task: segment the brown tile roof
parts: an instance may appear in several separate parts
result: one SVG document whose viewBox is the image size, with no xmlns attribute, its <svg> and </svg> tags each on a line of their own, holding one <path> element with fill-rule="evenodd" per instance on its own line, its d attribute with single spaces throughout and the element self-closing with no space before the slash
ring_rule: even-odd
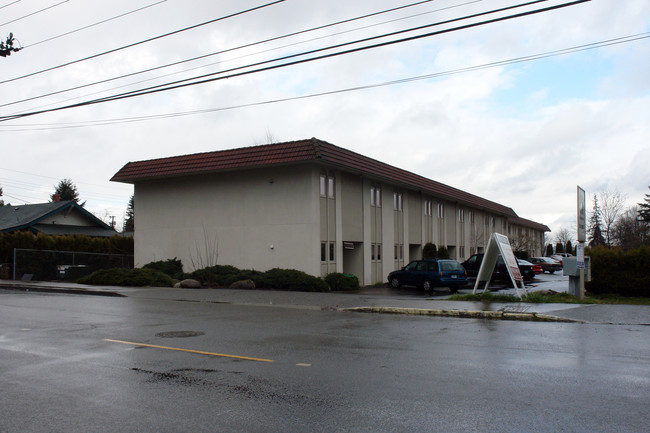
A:
<svg viewBox="0 0 650 433">
<path fill-rule="evenodd" d="M 479 209 L 483 209 L 512 218 L 519 218 L 515 212 L 510 208 L 457 189 L 320 140 L 313 138 L 304 140 L 209 152 L 128 163 L 112 177 L 112 181 L 129 183 L 162 178 L 193 175 L 239 169 L 312 162 L 336 167 L 386 180 L 441 198 Z M 537 223 L 529 222 L 538 226 L 547 227 Z M 521 224 L 528 226 L 532 224 Z"/>
</svg>

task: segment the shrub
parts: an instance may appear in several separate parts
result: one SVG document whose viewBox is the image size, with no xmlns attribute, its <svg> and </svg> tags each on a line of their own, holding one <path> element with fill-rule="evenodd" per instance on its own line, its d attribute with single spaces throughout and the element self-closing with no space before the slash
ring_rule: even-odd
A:
<svg viewBox="0 0 650 433">
<path fill-rule="evenodd" d="M 332 291 L 351 291 L 359 289 L 359 281 L 357 277 L 353 275 L 346 274 L 340 273 L 331 273 L 326 276 L 324 280 L 329 286 Z"/>
<path fill-rule="evenodd" d="M 329 291 L 329 287 L 325 281 L 320 278 L 315 277 L 298 270 L 274 268 L 263 273 L 257 281 L 255 279 L 256 287 L 260 287 L 298 291 L 321 292 L 325 292 Z"/>
<path fill-rule="evenodd" d="M 81 278 L 76 283 L 85 284 L 111 286 L 140 286 L 169 287 L 173 286 L 173 280 L 167 275 L 159 271 L 152 269 L 138 268 L 134 269 L 118 268 L 103 269 Z"/>
<path fill-rule="evenodd" d="M 450 257 L 450 255 L 448 249 L 444 246 L 442 246 L 438 249 L 437 258 L 442 259 L 449 259 Z"/>
<path fill-rule="evenodd" d="M 143 268 L 157 270 L 164 273 L 174 279 L 179 280 L 183 279 L 183 266 L 181 261 L 175 257 L 174 259 L 167 259 L 169 260 L 151 262 L 143 266 Z"/>
<path fill-rule="evenodd" d="M 426 243 L 423 248 L 423 258 L 436 258 L 436 257 L 438 253 L 436 245 L 432 243 Z"/>
<path fill-rule="evenodd" d="M 586 283 L 586 288 L 590 293 L 597 294 L 611 293 L 626 296 L 633 296 L 650 297 L 650 254 L 650 247 L 645 246 L 632 250 L 624 251 L 620 248 L 610 248 L 599 246 L 588 250 L 585 254 L 591 257 L 591 281 Z"/>
<path fill-rule="evenodd" d="M 246 277 L 239 278 L 242 273 L 238 268 L 228 265 L 216 265 L 205 268 L 196 270 L 190 274 L 191 277 L 201 282 L 205 285 L 228 286 L 234 282 L 243 279 L 250 279 Z"/>
</svg>

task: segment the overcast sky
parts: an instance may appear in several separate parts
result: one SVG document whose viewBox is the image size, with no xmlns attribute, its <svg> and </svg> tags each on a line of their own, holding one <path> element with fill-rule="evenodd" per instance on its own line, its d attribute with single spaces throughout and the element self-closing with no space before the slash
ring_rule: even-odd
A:
<svg viewBox="0 0 650 433">
<path fill-rule="evenodd" d="M 564 228 L 575 230 L 576 184 L 587 190 L 589 211 L 593 194 L 607 190 L 626 194 L 628 206 L 642 201 L 650 183 L 650 0 L 596 0 L 555 10 L 506 20 L 329 58 L 131 98 L 51 112 L 0 122 L 0 182 L 6 203 L 46 203 L 60 179 L 72 178 L 87 209 L 103 219 L 114 214 L 120 227 L 133 187 L 108 181 L 126 162 L 315 137 L 513 208 L 519 216 L 548 225 L 554 231 Z M 416 0 L 290 0 L 87 60 L 75 61 L 273 2 L 269 0 L 18 0 L 0 0 L 0 36 L 4 40 L 12 31 L 22 50 L 0 60 L 0 117 L 55 108 L 235 68 L 237 73 L 257 69 L 251 64 L 519 4 L 516 0 L 438 0 L 263 43 L 258 42 L 406 5 Z M 292 58 L 292 61 L 485 21 L 569 2 L 552 0 L 529 6 Z M 214 53 L 219 54 L 140 74 L 133 73 Z M 264 63 L 267 67 L 290 61 Z"/>
</svg>

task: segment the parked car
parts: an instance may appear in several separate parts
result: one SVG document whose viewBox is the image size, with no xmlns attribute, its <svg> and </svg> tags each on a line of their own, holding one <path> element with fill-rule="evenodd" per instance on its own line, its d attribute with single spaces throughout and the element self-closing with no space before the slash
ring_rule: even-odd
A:
<svg viewBox="0 0 650 433">
<path fill-rule="evenodd" d="M 533 257 L 528 260 L 532 263 L 538 265 L 542 268 L 543 272 L 547 272 L 553 274 L 554 272 L 562 270 L 562 264 L 553 259 L 549 257 Z"/>
<path fill-rule="evenodd" d="M 462 263 L 462 265 L 466 270 L 469 277 L 476 278 L 478 274 L 484 255 L 485 254 L 475 254 Z M 492 280 L 499 281 L 509 281 L 510 279 L 506 265 L 500 254 L 497 259 L 497 263 L 493 272 Z M 524 281 L 532 280 L 535 276 L 535 272 L 533 264 L 523 260 L 517 259 L 519 269 Z"/>
<path fill-rule="evenodd" d="M 572 255 L 567 253 L 556 253 L 558 254 L 551 255 L 550 258 L 560 263 L 561 266 L 563 263 L 563 258 L 568 257 L 572 257 Z"/>
<path fill-rule="evenodd" d="M 530 262 L 526 260 L 518 259 L 517 258 L 517 262 L 523 277 L 524 277 L 524 280 L 528 280 L 533 279 L 535 275 L 543 273 L 543 269 L 538 265 Z M 532 276 L 528 273 L 532 270 Z"/>
<path fill-rule="evenodd" d="M 389 273 L 387 279 L 390 286 L 394 288 L 398 288 L 402 286 L 414 286 L 422 288 L 427 291 L 432 291 L 434 287 L 448 287 L 454 293 L 458 288 L 468 284 L 467 274 L 464 268 L 455 260 L 430 259 L 414 260 L 401 269 Z"/>
</svg>

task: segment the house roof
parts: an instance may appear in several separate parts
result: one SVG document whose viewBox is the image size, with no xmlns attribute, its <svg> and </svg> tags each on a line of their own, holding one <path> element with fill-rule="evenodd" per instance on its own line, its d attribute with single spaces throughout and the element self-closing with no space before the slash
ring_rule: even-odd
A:
<svg viewBox="0 0 650 433">
<path fill-rule="evenodd" d="M 74 201 L 62 201 L 49 203 L 22 205 L 20 206 L 0 206 L 0 232 L 11 232 L 19 230 L 30 229 L 37 232 L 42 232 L 50 234 L 87 234 L 90 236 L 108 236 L 116 234 L 115 230 L 79 205 Z M 88 219 L 93 222 L 94 226 L 88 226 L 84 227 L 69 225 L 40 224 L 43 220 L 61 212 L 70 210 L 72 209 L 78 211 Z"/>
<path fill-rule="evenodd" d="M 134 162 L 129 162 L 112 177 L 112 181 L 131 183 L 164 178 L 193 175 L 270 166 L 312 162 L 340 168 L 344 170 L 383 179 L 453 202 L 485 210 L 519 220 L 523 225 L 532 226 L 526 220 L 519 218 L 513 209 L 441 183 L 317 139 L 314 138 L 303 140 L 194 154 Z M 550 231 L 548 227 L 534 222 L 540 229 Z"/>
</svg>

